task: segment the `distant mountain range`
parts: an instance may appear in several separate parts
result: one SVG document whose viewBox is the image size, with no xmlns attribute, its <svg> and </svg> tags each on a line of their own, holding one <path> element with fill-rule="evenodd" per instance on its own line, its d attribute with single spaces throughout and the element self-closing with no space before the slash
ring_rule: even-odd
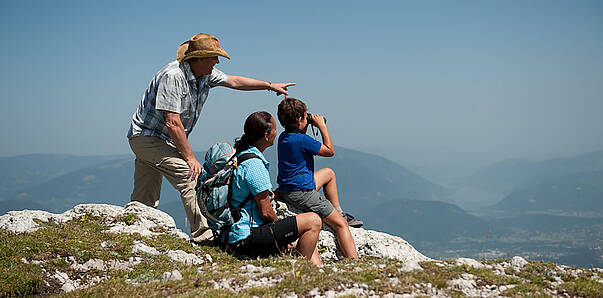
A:
<svg viewBox="0 0 603 298">
<path fill-rule="evenodd" d="M 431 241 L 444 242 L 456 239 L 460 237 L 474 237 L 485 236 L 488 232 L 489 224 L 484 220 L 472 215 L 455 205 L 436 201 L 406 200 L 395 200 L 386 202 L 367 208 L 370 209 L 362 213 L 368 226 L 377 230 L 400 236 L 412 243 L 416 241 Z"/>
<path fill-rule="evenodd" d="M 30 154 L 12 157 L 0 157 L 0 200 L 7 199 L 9 195 L 20 189 L 24 189 L 50 180 L 69 173 L 75 170 L 99 164 L 108 161 L 128 157 L 124 155 L 98 156 L 81 156 L 50 154 Z"/>
<path fill-rule="evenodd" d="M 571 173 L 563 175 L 553 174 L 547 174 L 534 177 L 518 186 L 506 198 L 490 208 L 497 210 L 503 210 L 509 212 L 534 212 L 532 211 L 563 213 L 572 212 L 584 212 L 588 213 L 597 212 L 603 212 L 603 170 L 598 170 L 594 171 L 588 171 Z"/>
<path fill-rule="evenodd" d="M 464 185 L 504 194 L 503 199 L 494 205 L 482 208 L 484 210 L 498 210 L 517 213 L 526 212 L 538 212 L 556 211 L 579 212 L 587 211 L 594 212 L 603 212 L 603 151 L 597 151 L 572 157 L 559 158 L 536 162 L 520 159 L 506 160 L 492 165 L 475 173 L 463 181 Z"/>
<path fill-rule="evenodd" d="M 490 237 L 489 247 L 516 254 L 531 249 L 546 259 L 546 255 L 539 252 L 549 249 L 549 256 L 565 255 L 569 263 L 584 264 L 600 264 L 598 251 L 592 249 L 601 246 L 600 240 L 587 235 L 601 235 L 603 219 L 588 219 L 577 216 L 553 216 L 539 213 L 551 212 L 576 215 L 571 212 L 603 212 L 603 151 L 567 158 L 538 162 L 523 160 L 510 160 L 495 164 L 469 177 L 465 182 L 479 188 L 508 192 L 504 199 L 477 216 L 449 203 L 450 189 L 431 182 L 396 163 L 379 156 L 337 146 L 335 158 L 316 158 L 316 168 L 329 167 L 335 170 L 343 209 L 364 220 L 366 228 L 378 230 L 403 237 L 435 257 L 478 256 L 483 250 L 485 241 Z M 80 203 L 102 203 L 124 205 L 128 202 L 133 185 L 133 164 L 133 155 L 96 156 L 78 156 L 37 154 L 0 158 L 0 214 L 13 210 L 32 209 L 62 212 Z M 182 230 L 188 232 L 185 222 L 185 214 L 178 194 L 164 178 L 159 208 L 171 215 Z M 264 153 L 271 164 L 270 171 L 275 188 L 277 169 L 276 149 L 270 148 Z M 503 212 L 503 217 L 491 218 L 491 212 Z M 201 161 L 205 153 L 197 151 L 196 155 Z M 579 253 L 570 254 L 577 247 L 583 250 Z"/>
<path fill-rule="evenodd" d="M 82 157 L 63 155 L 44 155 L 40 154 L 1 158 L 0 163 L 0 183 L 3 187 L 0 197 L 0 214 L 11 210 L 40 209 L 55 212 L 61 212 L 81 203 L 105 203 L 123 205 L 128 202 L 133 183 L 133 156 L 96 156 Z M 392 199 L 412 199 L 419 200 L 442 199 L 448 194 L 446 189 L 415 174 L 400 165 L 381 157 L 344 148 L 337 146 L 335 158 L 317 158 L 316 168 L 331 167 L 336 171 L 340 198 L 345 209 L 358 214 L 367 208 Z M 184 216 L 178 193 L 164 180 L 159 208 L 171 214 L 182 227 Z M 276 188 L 277 161 L 276 150 L 270 148 L 264 153 L 271 164 L 270 173 Z M 201 160 L 205 157 L 203 152 L 197 152 L 196 156 Z"/>
</svg>

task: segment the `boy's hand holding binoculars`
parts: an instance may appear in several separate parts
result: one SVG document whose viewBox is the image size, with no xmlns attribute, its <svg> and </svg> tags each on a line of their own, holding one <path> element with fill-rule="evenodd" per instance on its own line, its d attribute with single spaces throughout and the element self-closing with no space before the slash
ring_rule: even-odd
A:
<svg viewBox="0 0 603 298">
<path fill-rule="evenodd" d="M 317 126 L 315 127 L 321 128 L 325 127 L 326 129 L 326 122 L 325 118 L 321 115 L 317 114 L 313 114 L 311 115 L 312 123 L 310 124 Z"/>
<path fill-rule="evenodd" d="M 326 120 L 322 115 L 316 114 L 308 114 L 309 118 L 308 120 L 309 124 L 313 125 L 319 128 L 326 127 Z"/>
</svg>

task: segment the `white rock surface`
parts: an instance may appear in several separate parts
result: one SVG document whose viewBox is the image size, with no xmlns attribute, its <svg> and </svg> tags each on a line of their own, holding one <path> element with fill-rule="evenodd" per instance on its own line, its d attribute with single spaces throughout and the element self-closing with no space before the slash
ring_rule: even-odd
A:
<svg viewBox="0 0 603 298">
<path fill-rule="evenodd" d="M 402 272 L 408 272 L 416 270 L 418 270 L 422 271 L 424 269 L 415 261 L 406 261 L 408 262 L 404 262 L 402 267 L 399 268 L 399 271 Z"/>
<path fill-rule="evenodd" d="M 475 297 L 478 296 L 478 292 L 476 289 L 476 284 L 475 280 L 469 279 L 470 280 L 466 279 L 460 278 L 462 279 L 455 279 L 448 281 L 448 285 L 452 287 L 454 289 L 458 290 L 462 292 L 466 295 L 471 297 Z"/>
<path fill-rule="evenodd" d="M 137 233 L 143 236 L 151 236 L 161 234 L 152 230 L 156 227 L 162 227 L 168 234 L 172 234 L 183 239 L 189 239 L 188 235 L 177 229 L 174 221 L 167 213 L 145 205 L 139 202 L 130 202 L 124 207 L 102 204 L 85 204 L 77 205 L 73 208 L 61 214 L 55 214 L 43 211 L 33 210 L 11 211 L 0 217 L 0 228 L 2 228 L 17 233 L 32 232 L 36 230 L 40 227 L 34 220 L 39 220 L 44 222 L 53 221 L 59 223 L 66 222 L 74 218 L 77 218 L 86 214 L 106 219 L 105 223 L 109 228 L 109 232 L 133 234 Z M 133 213 L 138 218 L 133 224 L 129 225 L 117 219 Z"/>
<path fill-rule="evenodd" d="M 210 263 L 213 263 L 213 259 L 211 255 L 209 254 L 205 254 L 205 255 L 206 260 Z"/>
<path fill-rule="evenodd" d="M 256 266 L 252 264 L 247 264 L 249 265 L 241 266 L 240 269 L 241 271 L 245 272 L 245 275 L 250 276 L 255 276 L 264 274 L 269 273 L 275 270 L 275 268 L 270 267 Z"/>
<path fill-rule="evenodd" d="M 79 284 L 75 281 L 71 280 L 69 276 L 65 273 L 61 272 L 57 270 L 53 276 L 52 277 L 57 280 L 57 281 L 61 286 L 61 290 L 65 292 L 70 292 L 76 290 L 79 286 Z"/>
<path fill-rule="evenodd" d="M 164 272 L 161 280 L 165 282 L 168 281 L 176 281 L 181 280 L 184 278 L 178 270 L 174 270 L 171 272 Z"/>
<path fill-rule="evenodd" d="M 460 266 L 464 265 L 471 266 L 475 268 L 484 268 L 485 266 L 481 263 L 475 260 L 476 259 L 466 258 L 457 258 L 455 263 L 456 263 L 457 266 Z"/>
<path fill-rule="evenodd" d="M 133 246 L 132 248 L 132 252 L 135 253 L 140 253 L 152 255 L 159 255 L 160 253 L 158 250 L 143 243 L 138 241 L 136 241 Z"/>
<path fill-rule="evenodd" d="M 53 219 L 56 215 L 49 212 L 36 210 L 25 210 L 23 211 L 10 211 L 4 215 L 0 217 L 0 228 L 17 233 L 32 232 L 38 229 L 39 225 L 34 222 L 34 218 L 43 222 L 47 222 Z"/>
<path fill-rule="evenodd" d="M 113 270 L 130 270 L 130 268 L 139 264 L 142 260 L 142 258 L 136 257 L 130 257 L 128 261 L 114 260 L 110 260 L 106 262 L 105 263 L 108 269 Z"/>
<path fill-rule="evenodd" d="M 99 259 L 91 259 L 89 260 L 83 264 L 81 264 L 75 263 L 71 265 L 71 268 L 76 271 L 83 272 L 87 272 L 93 269 L 95 269 L 101 271 L 105 271 L 106 267 L 103 260 Z"/>
<path fill-rule="evenodd" d="M 404 239 L 384 233 L 360 228 L 349 228 L 354 239 L 358 252 L 359 257 L 367 256 L 385 258 L 389 258 L 411 263 L 417 263 L 423 261 L 429 261 L 431 259 L 423 255 L 416 250 Z M 326 251 L 320 253 L 323 260 L 343 258 L 343 254 L 337 246 L 333 230 L 329 227 L 323 224 L 323 229 L 319 236 L 319 243 Z M 273 206 L 279 218 L 282 218 L 296 215 L 291 210 L 300 211 L 282 202 L 273 201 Z"/>
<path fill-rule="evenodd" d="M 519 256 L 514 256 L 511 260 L 511 265 L 515 271 L 521 271 L 525 265 L 529 264 L 528 263 L 525 259 Z"/>
<path fill-rule="evenodd" d="M 168 251 L 167 255 L 171 260 L 182 263 L 188 265 L 199 265 L 203 263 L 203 259 L 194 254 L 188 253 L 181 250 L 172 250 Z"/>
</svg>

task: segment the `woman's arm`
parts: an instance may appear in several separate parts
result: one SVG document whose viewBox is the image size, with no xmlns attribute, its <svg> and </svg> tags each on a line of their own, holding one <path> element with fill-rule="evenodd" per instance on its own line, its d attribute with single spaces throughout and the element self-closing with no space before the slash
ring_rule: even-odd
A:
<svg viewBox="0 0 603 298">
<path fill-rule="evenodd" d="M 256 202 L 262 218 L 265 222 L 272 222 L 277 221 L 277 216 L 270 203 L 270 199 L 273 193 L 269 190 L 266 190 L 262 192 L 255 195 L 254 198 Z"/>
</svg>

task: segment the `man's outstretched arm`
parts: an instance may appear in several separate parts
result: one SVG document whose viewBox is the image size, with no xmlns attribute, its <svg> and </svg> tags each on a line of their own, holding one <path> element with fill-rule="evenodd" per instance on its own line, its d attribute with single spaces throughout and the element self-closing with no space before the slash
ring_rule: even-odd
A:
<svg viewBox="0 0 603 298">
<path fill-rule="evenodd" d="M 238 90 L 268 90 L 275 91 L 277 95 L 283 94 L 288 95 L 287 88 L 296 84 L 294 83 L 276 83 L 264 81 L 242 76 L 230 75 L 229 74 L 227 82 L 223 86 Z"/>
</svg>

